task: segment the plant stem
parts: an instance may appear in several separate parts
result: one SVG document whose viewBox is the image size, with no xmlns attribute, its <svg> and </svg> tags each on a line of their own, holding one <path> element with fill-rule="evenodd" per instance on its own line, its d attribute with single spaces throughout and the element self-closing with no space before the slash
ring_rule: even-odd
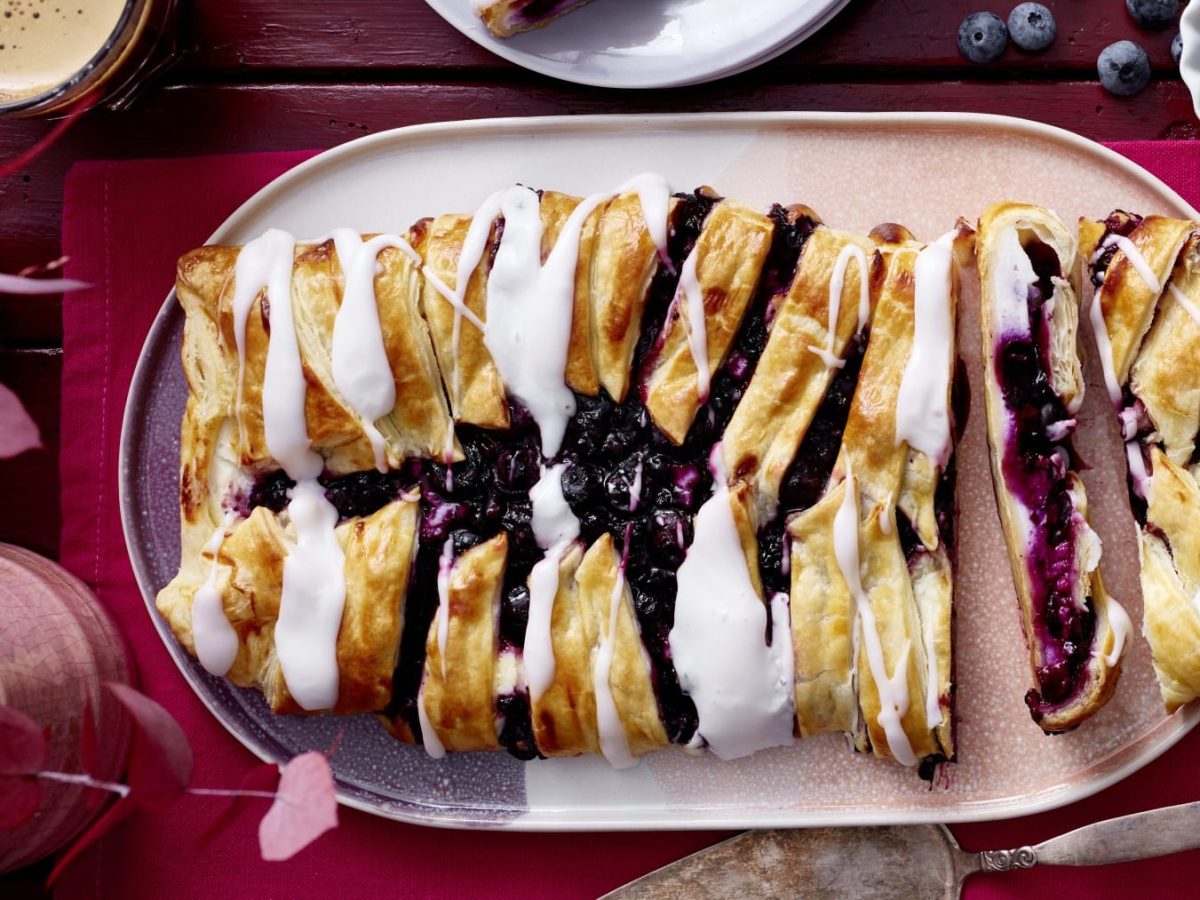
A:
<svg viewBox="0 0 1200 900">
<path fill-rule="evenodd" d="M 77 774 L 48 771 L 41 771 L 36 773 L 36 777 L 44 779 L 63 783 L 76 784 L 116 793 L 123 797 L 128 796 L 131 791 L 130 787 L 124 784 L 97 780 L 86 774 Z"/>
</svg>

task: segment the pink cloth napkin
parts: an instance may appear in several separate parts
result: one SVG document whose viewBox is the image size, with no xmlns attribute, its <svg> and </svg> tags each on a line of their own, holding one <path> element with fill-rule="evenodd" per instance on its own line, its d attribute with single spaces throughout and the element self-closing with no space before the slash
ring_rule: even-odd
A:
<svg viewBox="0 0 1200 900">
<path fill-rule="evenodd" d="M 180 720 L 196 752 L 195 785 L 231 787 L 258 761 L 233 739 L 192 693 L 159 640 L 133 578 L 121 531 L 117 495 L 118 442 L 128 385 L 146 332 L 172 281 L 175 258 L 205 239 L 233 209 L 261 186 L 312 154 L 293 152 L 188 159 L 80 163 L 71 170 L 66 186 L 63 247 L 71 259 L 70 274 L 95 286 L 65 297 L 61 456 L 62 563 L 94 587 L 129 639 L 144 690 Z M 715 841 L 722 835 L 710 832 L 629 834 L 535 834 L 439 830 L 395 823 L 343 808 L 340 826 L 288 863 L 265 863 L 258 856 L 256 829 L 265 807 L 247 810 L 208 844 L 198 839 L 223 806 L 212 798 L 185 797 L 164 813 L 136 816 L 78 861 L 64 876 L 56 893 L 63 897 L 239 897 L 418 896 L 593 897 Z M 1200 799 L 1199 730 L 1151 765 L 1100 795 L 1061 810 L 1017 820 L 956 827 L 955 832 L 967 849 L 1008 848 L 1035 842 L 1094 820 L 1157 806 Z M 1095 870 L 1036 870 L 970 882 L 968 896 L 1027 896 L 1033 892 L 1072 896 L 1170 895 L 1192 889 L 1200 852 Z M 1113 145 L 1200 205 L 1200 143 L 1141 142 Z M 176 185 L 189 184 L 187 206 L 178 205 Z"/>
</svg>

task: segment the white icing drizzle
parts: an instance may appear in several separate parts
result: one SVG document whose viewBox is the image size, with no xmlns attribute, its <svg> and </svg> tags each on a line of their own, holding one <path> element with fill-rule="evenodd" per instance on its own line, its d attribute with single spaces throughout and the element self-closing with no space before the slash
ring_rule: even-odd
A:
<svg viewBox="0 0 1200 900">
<path fill-rule="evenodd" d="M 423 268 L 423 274 L 455 310 L 451 339 L 451 399 L 457 408 L 461 391 L 459 348 L 462 318 L 466 318 L 484 333 L 485 342 L 508 390 L 528 407 L 541 431 L 544 456 L 551 457 L 558 451 L 567 422 L 574 411 L 574 395 L 563 382 L 569 343 L 580 238 L 585 221 L 597 207 L 627 190 L 638 193 L 646 228 L 667 266 L 667 224 L 670 195 L 668 184 L 660 175 L 642 174 L 627 181 L 613 191 L 592 195 L 581 202 L 567 219 L 543 268 L 541 264 L 541 225 L 537 193 L 518 185 L 490 195 L 474 214 L 458 258 L 455 291 L 451 291 L 435 274 Z M 470 278 L 482 259 L 495 219 L 503 214 L 506 225 L 487 284 L 487 323 L 480 320 L 464 303 Z M 451 458 L 454 435 L 451 423 L 444 452 L 446 462 Z"/>
<path fill-rule="evenodd" d="M 335 535 L 338 513 L 325 496 L 323 487 L 313 478 L 303 478 L 295 485 L 287 510 L 296 536 L 295 544 L 289 543 L 283 567 L 283 578 L 279 614 L 274 633 L 276 651 L 288 689 L 298 704 L 305 710 L 329 709 L 335 705 L 338 697 L 339 675 L 336 647 L 345 600 L 344 555 Z"/>
<path fill-rule="evenodd" d="M 441 759 L 445 757 L 446 751 L 430 721 L 426 710 L 424 686 L 418 692 L 417 705 L 418 718 L 422 734 L 422 740 L 423 746 L 428 756 L 434 759 Z"/>
<path fill-rule="evenodd" d="M 228 619 L 223 606 L 221 591 L 215 586 L 219 570 L 218 555 L 228 530 L 236 517 L 234 513 L 227 512 L 222 523 L 215 530 L 203 550 L 212 556 L 211 566 L 206 580 L 194 595 L 191 610 L 191 625 L 193 641 L 197 657 L 206 670 L 217 677 L 226 675 L 235 661 L 239 647 L 238 635 Z"/>
<path fill-rule="evenodd" d="M 1133 490 L 1148 503 L 1151 501 L 1152 481 L 1146 466 L 1139 443 L 1135 440 L 1125 442 L 1125 449 Z"/>
<path fill-rule="evenodd" d="M 1104 659 L 1109 668 L 1115 666 L 1119 661 L 1132 634 L 1133 628 L 1130 618 L 1122 606 L 1116 601 L 1110 598 L 1107 605 L 1107 613 L 1109 624 L 1114 633 L 1114 644 L 1113 649 Z"/>
<path fill-rule="evenodd" d="M 697 258 L 699 246 L 698 242 L 683 263 L 676 295 L 676 304 L 681 296 L 687 306 L 687 335 L 689 347 L 697 372 L 696 378 L 698 399 L 702 404 L 707 400 L 710 388 L 711 376 L 708 354 L 708 348 L 703 291 L 697 276 Z"/>
<path fill-rule="evenodd" d="M 345 600 L 344 556 L 335 534 L 338 515 L 317 480 L 324 466 L 323 458 L 311 449 L 305 418 L 306 386 L 292 311 L 291 282 L 296 238 L 275 228 L 242 247 L 235 265 L 234 326 L 239 355 L 239 420 L 243 369 L 246 318 L 256 296 L 266 286 L 266 306 L 270 334 L 262 390 L 263 426 L 268 451 L 296 483 L 286 512 L 295 534 L 295 543 L 287 542 L 278 620 L 274 632 L 275 650 L 288 690 L 299 705 L 306 710 L 326 709 L 336 705 L 339 681 L 336 645 Z"/>
<path fill-rule="evenodd" d="M 639 456 L 635 464 L 635 471 L 630 490 L 630 497 L 628 509 L 630 513 L 636 511 L 640 503 L 643 484 L 643 472 L 644 466 L 642 458 Z"/>
<path fill-rule="evenodd" d="M 652 173 L 644 173 L 631 178 L 620 186 L 609 197 L 632 191 L 637 193 L 648 232 L 657 249 L 661 261 L 670 271 L 674 271 L 668 253 L 668 239 L 667 230 L 670 201 L 670 189 L 666 180 L 660 175 Z"/>
<path fill-rule="evenodd" d="M 610 676 L 620 611 L 625 589 L 625 571 L 631 530 L 627 526 L 625 546 L 610 596 L 608 628 L 597 650 L 593 666 L 593 685 L 596 702 L 597 730 L 602 754 L 614 769 L 630 768 L 637 764 L 637 759 L 632 755 L 627 734 L 622 723 L 611 691 Z"/>
<path fill-rule="evenodd" d="M 1174 283 L 1168 284 L 1168 290 L 1173 298 L 1184 310 L 1199 327 L 1200 325 L 1200 310 Z"/>
<path fill-rule="evenodd" d="M 952 287 L 953 243 L 957 232 L 952 231 L 918 252 L 914 267 L 914 330 L 912 350 L 903 373 L 897 401 L 895 427 L 897 444 L 906 441 L 910 447 L 925 454 L 939 465 L 946 463 L 951 449 L 950 418 L 948 399 L 953 340 Z"/>
<path fill-rule="evenodd" d="M 738 533 L 724 472 L 719 470 L 720 444 L 714 446 L 711 463 L 716 470 L 714 493 L 699 510 L 695 520 L 693 541 L 677 574 L 678 590 L 674 622 L 668 640 L 682 688 L 695 702 L 699 719 L 698 731 L 713 752 L 722 759 L 735 759 L 769 747 L 790 745 L 793 740 L 794 699 L 792 642 L 786 594 L 778 594 L 770 600 L 772 635 L 770 646 L 766 640 L 768 608 L 754 588 Z"/>
<path fill-rule="evenodd" d="M 531 700 L 537 701 L 552 684 L 556 669 L 552 637 L 552 613 L 558 586 L 560 562 L 567 549 L 578 538 L 580 524 L 562 495 L 561 478 L 567 464 L 561 463 L 550 467 L 542 467 L 540 480 L 531 488 L 532 518 L 531 526 L 537 543 L 545 552 L 544 558 L 534 565 L 529 577 L 530 599 L 525 641 L 523 650 L 524 664 Z"/>
<path fill-rule="evenodd" d="M 514 187 L 505 192 L 501 206 L 506 226 L 487 285 L 487 327 L 484 341 L 509 392 L 527 407 L 539 427 L 543 455 L 548 458 L 557 454 L 568 421 L 575 409 L 574 395 L 564 381 L 572 318 L 576 267 L 581 229 L 586 218 L 600 201 L 599 195 L 583 202 L 570 216 L 543 268 L 541 261 L 542 228 L 539 195 L 526 187 Z"/>
<path fill-rule="evenodd" d="M 1102 367 L 1105 384 L 1111 403 L 1119 408 L 1122 401 L 1121 387 L 1117 380 L 1111 342 L 1102 311 L 1102 288 L 1095 293 L 1089 312 L 1089 316 Z"/>
<path fill-rule="evenodd" d="M 439 601 L 437 613 L 437 629 L 436 636 L 439 652 L 441 675 L 444 682 L 447 673 L 446 653 L 450 612 L 450 581 L 455 560 L 453 538 L 448 538 L 445 542 L 439 558 L 437 581 L 437 589 Z"/>
<path fill-rule="evenodd" d="M 869 297 L 868 270 L 866 258 L 862 248 L 852 243 L 847 243 L 842 248 L 835 262 L 830 279 L 826 345 L 822 348 L 811 345 L 808 349 L 820 357 L 828 368 L 842 368 L 846 363 L 832 352 L 840 313 L 841 296 L 844 288 L 846 270 L 851 259 L 857 261 L 859 268 L 860 284 L 857 331 L 860 332 L 866 323 L 870 313 Z"/>
<path fill-rule="evenodd" d="M 411 257 L 416 254 L 404 239 L 391 235 L 379 235 L 365 242 L 357 232 L 345 228 L 335 229 L 332 235 L 344 277 L 343 298 L 333 326 L 331 359 L 333 380 L 341 395 L 361 418 L 364 431 L 373 446 L 377 470 L 385 472 L 388 467 L 385 442 L 374 422 L 390 413 L 395 404 L 394 376 L 387 357 L 374 283 L 377 269 L 377 257 L 386 248 L 397 248 Z"/>
<path fill-rule="evenodd" d="M 1122 391 L 1116 375 L 1111 341 L 1104 318 L 1101 299 L 1103 290 L 1103 284 L 1094 295 L 1089 315 L 1101 361 L 1105 383 L 1111 402 L 1119 408 L 1122 400 Z M 1125 236 L 1110 233 L 1101 243 L 1091 261 L 1093 265 L 1103 250 L 1115 244 L 1128 260 L 1152 292 L 1159 293 L 1163 290 L 1162 284 L 1136 245 Z M 1172 294 L 1178 300 L 1182 293 L 1177 292 Z"/>
<path fill-rule="evenodd" d="M 1118 234 L 1109 234 L 1100 245 L 1101 251 L 1115 244 L 1123 253 L 1145 283 L 1155 293 L 1161 292 L 1162 284 L 1144 256 L 1133 241 L 1126 237 Z"/>
<path fill-rule="evenodd" d="M 991 292 L 994 301 L 991 306 L 991 313 L 993 338 L 997 340 L 1007 334 L 1027 336 L 1032 334 L 1028 311 L 1028 289 L 1039 281 L 1015 228 L 1003 230 L 997 239 L 991 275 Z"/>
<path fill-rule="evenodd" d="M 892 755 L 901 765 L 912 766 L 918 762 L 902 725 L 902 719 L 909 709 L 909 694 L 907 684 L 907 668 L 911 642 L 907 642 L 896 664 L 894 673 L 889 677 L 873 610 L 861 583 L 859 533 L 859 504 L 857 486 L 847 457 L 844 500 L 835 517 L 833 528 L 836 559 L 843 577 L 856 603 L 857 617 L 861 622 L 869 666 L 878 691 L 881 706 L 877 721 L 884 730 Z"/>
</svg>

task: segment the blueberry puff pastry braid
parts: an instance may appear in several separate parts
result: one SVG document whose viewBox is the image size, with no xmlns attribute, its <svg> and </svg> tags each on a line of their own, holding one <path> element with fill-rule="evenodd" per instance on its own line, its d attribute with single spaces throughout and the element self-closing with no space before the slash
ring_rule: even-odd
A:
<svg viewBox="0 0 1200 900">
<path fill-rule="evenodd" d="M 1140 575 L 1144 607 L 1144 626 L 1166 709 L 1169 713 L 1200 696 L 1200 557 L 1200 493 L 1196 478 L 1196 437 L 1200 419 L 1200 375 L 1196 375 L 1200 348 L 1200 223 L 1154 216 L 1142 217 L 1116 210 L 1105 221 L 1080 221 L 1080 262 L 1094 289 L 1091 319 L 1110 397 L 1117 413 L 1126 450 L 1130 503 L 1139 525 Z"/>
<path fill-rule="evenodd" d="M 985 400 L 994 484 L 1035 682 L 1025 698 L 1033 717 L 1046 732 L 1068 731 L 1099 710 L 1109 700 L 1119 678 L 1121 657 L 1128 637 L 1128 619 L 1120 605 L 1108 596 L 1100 572 L 1101 541 L 1088 523 L 1086 492 L 1076 469 L 1071 437 L 1084 386 L 1076 340 L 1079 304 L 1071 281 L 1076 241 L 1052 212 L 1035 206 L 1006 202 L 988 208 L 979 221 L 977 255 L 981 283 Z"/>
</svg>

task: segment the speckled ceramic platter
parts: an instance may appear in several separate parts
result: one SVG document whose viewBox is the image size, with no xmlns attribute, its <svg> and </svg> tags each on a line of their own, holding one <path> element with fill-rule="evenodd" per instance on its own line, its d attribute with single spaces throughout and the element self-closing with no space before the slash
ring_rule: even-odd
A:
<svg viewBox="0 0 1200 900">
<path fill-rule="evenodd" d="M 131 388 L 122 440 L 121 490 L 125 533 L 137 577 L 166 646 L 202 700 L 232 733 L 263 759 L 282 760 L 309 748 L 327 748 L 341 728 L 347 729 L 333 762 L 342 801 L 386 816 L 434 825 L 546 829 L 774 827 L 989 819 L 1041 811 L 1092 794 L 1155 758 L 1196 724 L 1196 706 L 1165 718 L 1144 640 L 1134 640 L 1116 696 L 1106 708 L 1071 734 L 1047 738 L 1031 720 L 1022 700 L 1029 683 L 1026 653 L 990 482 L 980 401 L 978 285 L 967 271 L 961 305 L 959 346 L 970 372 L 973 411 L 959 451 L 956 653 L 958 763 L 941 766 L 932 785 L 894 764 L 854 755 L 836 735 L 812 739 L 733 762 L 671 750 L 653 754 L 632 770 L 613 772 L 600 757 L 521 763 L 500 752 L 455 755 L 440 762 L 390 739 L 374 718 L 276 717 L 256 694 L 209 676 L 177 644 L 153 608 L 153 597 L 175 572 L 179 558 L 177 492 L 178 430 L 187 391 L 178 359 L 183 319 L 172 294 L 153 325 Z M 489 192 L 514 181 L 583 195 L 621 182 L 640 171 L 659 171 L 680 191 L 706 183 L 727 195 L 764 208 L 772 201 L 808 203 L 832 226 L 865 231 L 882 222 L 900 222 L 926 240 L 946 232 L 959 215 L 972 220 L 993 200 L 1018 199 L 1053 207 L 1069 224 L 1082 214 L 1104 217 L 1113 207 L 1197 217 L 1178 195 L 1124 158 L 1068 133 L 1012 118 L 944 114 L 786 114 L 512 119 L 413 127 L 371 136 L 326 152 L 278 179 L 235 212 L 211 240 L 237 244 L 273 226 L 312 236 L 344 225 L 363 231 L 401 231 L 420 216 L 474 209 Z M 1126 504 L 1123 459 L 1116 427 L 1094 366 L 1077 436 L 1094 523 L 1104 539 L 1104 578 L 1136 622 L 1141 618 L 1134 525 Z"/>
</svg>

